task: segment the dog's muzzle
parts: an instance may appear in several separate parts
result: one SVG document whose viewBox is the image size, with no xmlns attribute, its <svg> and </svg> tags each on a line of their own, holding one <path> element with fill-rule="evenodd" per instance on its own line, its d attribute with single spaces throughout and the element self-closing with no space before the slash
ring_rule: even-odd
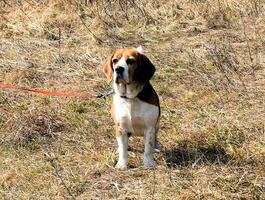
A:
<svg viewBox="0 0 265 200">
<path fill-rule="evenodd" d="M 125 85 L 126 82 L 123 76 L 124 70 L 126 70 L 122 67 L 118 67 L 115 69 L 116 77 L 115 83 L 119 84 L 120 83 L 124 83 Z"/>
</svg>

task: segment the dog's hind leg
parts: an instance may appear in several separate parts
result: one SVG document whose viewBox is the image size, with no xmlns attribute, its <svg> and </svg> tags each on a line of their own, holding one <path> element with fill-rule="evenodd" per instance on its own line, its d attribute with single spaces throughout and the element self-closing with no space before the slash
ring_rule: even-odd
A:
<svg viewBox="0 0 265 200">
<path fill-rule="evenodd" d="M 158 136 L 159 122 L 157 122 L 155 130 L 155 144 L 154 151 L 155 153 L 159 153 L 161 150 L 161 146 L 158 140 Z"/>
<path fill-rule="evenodd" d="M 147 130 L 144 136 L 145 149 L 144 150 L 144 166 L 149 167 L 151 167 L 155 166 L 156 163 L 154 159 L 153 152 L 154 154 L 155 140 L 155 128 L 152 127 Z"/>
</svg>

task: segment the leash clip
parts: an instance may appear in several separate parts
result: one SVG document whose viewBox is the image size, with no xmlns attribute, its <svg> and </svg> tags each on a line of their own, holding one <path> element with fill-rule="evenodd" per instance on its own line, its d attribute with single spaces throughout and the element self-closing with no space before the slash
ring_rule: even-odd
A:
<svg viewBox="0 0 265 200">
<path fill-rule="evenodd" d="M 114 92 L 114 90 L 110 90 L 110 91 L 104 93 L 100 93 L 95 97 L 98 98 L 104 98 L 104 99 L 109 96 L 113 94 Z"/>
</svg>

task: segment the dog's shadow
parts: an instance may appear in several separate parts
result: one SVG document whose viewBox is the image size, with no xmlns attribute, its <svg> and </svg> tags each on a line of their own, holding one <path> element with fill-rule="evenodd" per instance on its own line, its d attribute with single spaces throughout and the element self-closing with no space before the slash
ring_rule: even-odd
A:
<svg viewBox="0 0 265 200">
<path fill-rule="evenodd" d="M 193 167 L 199 165 L 214 165 L 212 164 L 219 165 L 226 164 L 233 159 L 226 153 L 225 149 L 219 146 L 215 146 L 207 147 L 201 146 L 191 147 L 187 144 L 183 144 L 183 145 L 178 146 L 171 149 L 163 148 L 162 155 L 163 156 L 168 167 Z"/>
</svg>

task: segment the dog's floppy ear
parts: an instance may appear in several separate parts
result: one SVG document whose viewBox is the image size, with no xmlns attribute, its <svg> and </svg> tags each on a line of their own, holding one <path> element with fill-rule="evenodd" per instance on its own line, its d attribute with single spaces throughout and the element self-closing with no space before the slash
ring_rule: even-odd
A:
<svg viewBox="0 0 265 200">
<path fill-rule="evenodd" d="M 150 80 L 154 74 L 155 72 L 155 68 L 154 66 L 148 58 L 144 55 L 140 53 L 138 53 L 138 67 L 135 71 L 134 76 L 134 80 L 137 81 L 142 82 L 146 82 Z"/>
<path fill-rule="evenodd" d="M 112 54 L 107 60 L 103 67 L 103 71 L 107 77 L 109 83 L 112 81 L 113 77 L 113 72 L 112 59 L 114 55 L 115 52 L 112 53 Z"/>
</svg>

